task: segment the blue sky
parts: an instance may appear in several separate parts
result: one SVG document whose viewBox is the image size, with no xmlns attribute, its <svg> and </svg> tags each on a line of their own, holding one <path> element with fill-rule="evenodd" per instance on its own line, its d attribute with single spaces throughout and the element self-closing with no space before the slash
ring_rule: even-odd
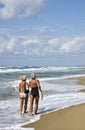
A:
<svg viewBox="0 0 85 130">
<path fill-rule="evenodd" d="M 84 65 L 85 63 L 85 0 L 16 0 L 18 1 L 12 0 L 0 0 L 0 65 L 9 65 L 9 66 L 13 65 L 15 66 L 19 65 L 34 66 L 50 66 L 54 65 L 59 66 L 67 66 Z"/>
</svg>

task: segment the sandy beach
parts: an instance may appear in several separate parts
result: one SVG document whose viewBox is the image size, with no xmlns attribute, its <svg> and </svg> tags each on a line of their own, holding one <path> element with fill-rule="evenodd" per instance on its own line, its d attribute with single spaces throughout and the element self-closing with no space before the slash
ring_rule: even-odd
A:
<svg viewBox="0 0 85 130">
<path fill-rule="evenodd" d="M 63 109 L 47 114 L 41 116 L 40 120 L 34 123 L 28 124 L 23 127 L 28 128 L 35 128 L 35 130 L 85 130 L 85 104 L 81 104 L 79 105 L 71 106 L 71 107 Z M 78 78 L 74 77 L 76 78 L 70 78 L 73 80 L 78 80 L 78 83 L 82 85 L 85 85 L 85 77 L 76 77 Z M 84 92 L 85 90 L 83 90 L 85 89 L 81 90 L 81 92 Z"/>
</svg>

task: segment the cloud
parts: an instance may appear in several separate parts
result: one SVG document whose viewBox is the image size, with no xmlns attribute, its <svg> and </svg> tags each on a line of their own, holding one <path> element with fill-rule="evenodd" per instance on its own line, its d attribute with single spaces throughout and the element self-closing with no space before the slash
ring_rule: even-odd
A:
<svg viewBox="0 0 85 130">
<path fill-rule="evenodd" d="M 75 52 L 79 53 L 77 52 L 83 52 L 85 49 L 85 36 L 83 37 L 77 37 L 72 40 L 67 42 L 61 45 L 63 46 L 60 47 L 60 51 L 63 52 L 70 53 Z"/>
<path fill-rule="evenodd" d="M 54 46 L 56 46 L 58 42 L 59 39 L 58 38 L 54 38 L 52 39 L 51 39 L 48 41 L 49 45 Z"/>
<path fill-rule="evenodd" d="M 16 39 L 14 38 L 12 38 L 9 42 L 7 46 L 7 50 L 10 52 L 12 52 L 14 48 L 16 43 Z"/>
<path fill-rule="evenodd" d="M 24 46 L 32 44 L 36 44 L 40 43 L 40 41 L 36 39 L 30 39 L 28 40 L 23 42 L 22 45 L 26 45 Z"/>
<path fill-rule="evenodd" d="M 8 20 L 13 19 L 25 18 L 29 18 L 37 14 L 44 5 L 44 0 L 0 0 L 0 2 L 3 6 L 4 7 L 0 8 L 0 19 Z"/>
<path fill-rule="evenodd" d="M 3 30 L 1 31 L 0 32 L 0 54 L 4 54 L 4 53 L 8 54 L 12 53 L 10 54 L 18 55 L 22 54 L 23 55 L 36 55 L 40 56 L 57 55 L 64 55 L 62 54 L 69 55 L 67 54 L 77 55 L 77 56 L 81 54 L 84 55 L 85 55 L 85 36 L 83 37 L 75 37 L 75 38 L 65 42 L 62 42 L 66 40 L 66 37 L 65 40 L 61 38 L 56 37 L 55 38 L 51 32 L 50 35 L 49 34 L 47 38 L 45 35 L 42 34 L 41 36 L 41 32 L 36 31 L 36 32 L 32 34 L 32 33 L 28 35 L 26 33 L 22 35 L 23 34 L 19 34 L 21 33 L 15 35 L 15 34 L 11 33 L 11 30 L 6 29 L 2 28 L 0 30 Z"/>
</svg>

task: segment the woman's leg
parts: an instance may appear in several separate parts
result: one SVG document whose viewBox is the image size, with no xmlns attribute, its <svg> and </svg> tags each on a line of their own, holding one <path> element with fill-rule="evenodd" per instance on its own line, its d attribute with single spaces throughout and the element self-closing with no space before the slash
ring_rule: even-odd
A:
<svg viewBox="0 0 85 130">
<path fill-rule="evenodd" d="M 24 99 L 22 98 L 20 98 L 20 114 L 22 114 L 23 105 Z"/>
<path fill-rule="evenodd" d="M 30 93 L 30 115 L 32 115 L 33 107 L 34 98 Z"/>
<path fill-rule="evenodd" d="M 38 107 L 39 97 L 40 96 L 36 96 L 35 99 L 35 114 L 37 114 Z"/>
<path fill-rule="evenodd" d="M 28 100 L 28 94 L 26 94 L 25 102 L 24 107 L 24 113 L 26 113 Z"/>
</svg>

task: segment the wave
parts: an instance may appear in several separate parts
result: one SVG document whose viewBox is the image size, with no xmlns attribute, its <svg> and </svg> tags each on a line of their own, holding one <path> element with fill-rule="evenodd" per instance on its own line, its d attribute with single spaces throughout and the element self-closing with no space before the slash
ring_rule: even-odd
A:
<svg viewBox="0 0 85 130">
<path fill-rule="evenodd" d="M 41 72 L 39 71 L 44 72 L 44 71 L 47 72 L 49 71 L 50 73 L 51 71 L 54 72 L 52 71 L 56 72 L 54 71 L 59 72 L 66 72 L 71 71 L 80 70 L 84 69 L 85 71 L 85 67 L 60 67 L 52 66 L 44 67 L 32 66 L 34 67 L 21 66 L 13 67 L 15 66 L 10 66 L 2 67 L 1 65 L 0 69 L 0 73 L 6 73 L 19 72 L 23 72 L 21 71 L 26 72 L 31 72 L 32 71 L 39 72 L 37 71 Z"/>
</svg>

